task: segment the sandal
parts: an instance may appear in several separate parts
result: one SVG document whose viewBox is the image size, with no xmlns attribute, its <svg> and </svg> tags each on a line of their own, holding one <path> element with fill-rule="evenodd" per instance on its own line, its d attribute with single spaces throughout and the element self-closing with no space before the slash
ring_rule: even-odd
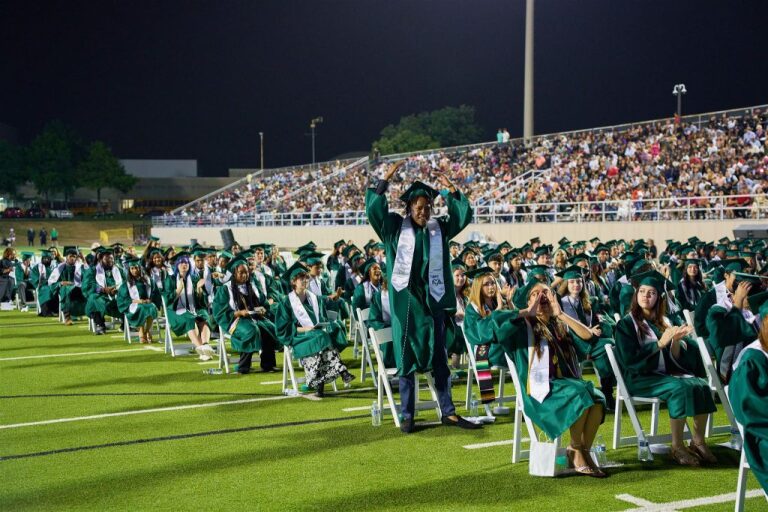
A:
<svg viewBox="0 0 768 512">
<path fill-rule="evenodd" d="M 714 456 L 705 443 L 697 444 L 692 441 L 691 440 L 688 450 L 702 462 L 710 464 L 716 464 L 718 459 Z"/>
<path fill-rule="evenodd" d="M 584 457 L 585 450 L 582 448 L 576 448 L 569 445 L 566 449 L 566 454 L 569 468 L 572 468 L 575 472 L 579 474 L 596 478 L 605 478 L 607 475 L 593 468 L 587 462 L 587 465 L 576 466 L 575 461 L 575 454 L 580 453 L 586 460 L 590 460 Z"/>
<path fill-rule="evenodd" d="M 700 466 L 700 462 L 699 458 L 689 451 L 685 447 L 681 447 L 683 448 L 672 449 L 671 454 L 672 459 L 679 464 L 682 465 L 697 467 Z"/>
</svg>

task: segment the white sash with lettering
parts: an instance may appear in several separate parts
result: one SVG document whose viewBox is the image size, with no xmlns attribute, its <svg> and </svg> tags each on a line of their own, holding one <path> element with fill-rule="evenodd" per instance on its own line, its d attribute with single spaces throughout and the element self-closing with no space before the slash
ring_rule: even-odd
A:
<svg viewBox="0 0 768 512">
<path fill-rule="evenodd" d="M 196 315 L 195 300 L 195 287 L 192 285 L 191 272 L 185 276 L 186 292 L 186 296 L 183 292 L 184 287 L 182 289 L 182 293 L 179 297 L 176 310 L 175 311 L 177 315 L 182 315 L 186 310 Z M 177 274 L 177 286 L 181 276 Z"/>
<path fill-rule="evenodd" d="M 392 286 L 397 292 L 408 286 L 415 248 L 415 233 L 409 216 L 402 221 L 396 256 L 391 278 Z M 445 288 L 443 268 L 443 246 L 441 229 L 436 219 L 430 219 L 426 224 L 429 231 L 429 259 L 428 286 L 430 294 L 438 302 L 445 293 Z"/>
<path fill-rule="evenodd" d="M 389 299 L 388 294 L 388 290 L 381 290 L 382 314 L 382 318 L 385 323 L 391 323 L 391 315 Z"/>
<path fill-rule="evenodd" d="M 61 273 L 66 265 L 66 263 L 61 263 L 53 269 L 50 276 L 48 280 L 49 285 L 53 285 L 57 283 L 61 274 Z M 75 287 L 81 287 L 82 281 L 82 263 L 76 261 L 75 266 L 74 280 L 73 282 Z"/>
<path fill-rule="evenodd" d="M 315 277 L 310 279 L 308 287 L 311 292 L 318 296 L 322 296 L 322 291 L 320 279 L 319 277 Z"/>
<path fill-rule="evenodd" d="M 541 404 L 550 391 L 550 380 L 549 376 L 550 364 L 549 349 L 547 339 L 542 337 L 541 344 L 541 348 L 542 352 L 539 358 L 536 353 L 535 342 L 532 327 L 526 318 L 528 338 L 528 353 L 529 359 L 528 382 L 528 394 Z"/>
<path fill-rule="evenodd" d="M 294 291 L 289 293 L 289 300 L 294 314 L 302 327 L 309 328 L 314 327 L 314 323 L 309 316 L 307 312 L 304 308 L 300 300 Z M 316 318 L 320 321 L 319 312 L 319 305 L 316 296 L 311 292 L 306 292 L 311 306 Z"/>
</svg>

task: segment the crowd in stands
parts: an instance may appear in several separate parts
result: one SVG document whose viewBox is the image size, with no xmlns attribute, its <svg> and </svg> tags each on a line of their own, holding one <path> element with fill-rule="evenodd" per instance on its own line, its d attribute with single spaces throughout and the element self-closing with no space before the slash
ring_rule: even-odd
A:
<svg viewBox="0 0 768 512">
<path fill-rule="evenodd" d="M 765 192 L 765 173 L 768 163 L 765 147 L 768 112 L 756 110 L 741 117 L 722 114 L 702 123 L 679 123 L 673 119 L 640 125 L 623 130 L 606 129 L 542 137 L 530 142 L 516 140 L 422 153 L 407 157 L 409 162 L 392 178 L 391 194 L 394 198 L 401 192 L 404 178 L 434 183 L 433 170 L 447 158 L 457 183 L 477 207 L 477 214 L 495 214 L 500 221 L 551 221 L 559 213 L 558 220 L 602 220 L 646 220 L 667 219 L 690 214 L 662 210 L 692 208 L 691 218 L 754 217 L 768 213 L 766 198 L 750 198 Z M 343 223 L 338 212 L 360 212 L 365 189 L 381 172 L 381 165 L 346 168 L 339 162 L 316 169 L 305 167 L 262 178 L 258 177 L 209 199 L 191 205 L 178 215 L 163 217 L 163 223 L 202 224 L 236 224 L 245 218 L 269 221 L 282 214 L 308 214 L 327 219 L 327 223 Z M 712 199 L 719 196 L 729 196 L 721 200 Z"/>
</svg>

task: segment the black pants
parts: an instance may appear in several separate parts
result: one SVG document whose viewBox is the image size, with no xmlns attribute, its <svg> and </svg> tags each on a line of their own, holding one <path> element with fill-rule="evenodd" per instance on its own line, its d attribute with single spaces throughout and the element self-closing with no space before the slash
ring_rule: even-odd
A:
<svg viewBox="0 0 768 512">
<path fill-rule="evenodd" d="M 91 316 L 92 319 L 96 325 L 97 326 L 104 328 L 106 329 L 104 316 L 101 313 L 97 312 L 93 312 Z"/>
<path fill-rule="evenodd" d="M 275 347 L 273 341 L 265 337 L 266 338 L 262 338 L 262 349 L 260 353 L 260 366 L 262 370 L 268 371 L 274 369 L 276 366 Z M 238 373 L 247 373 L 251 370 L 252 362 L 253 352 L 241 352 L 238 362 Z"/>
</svg>

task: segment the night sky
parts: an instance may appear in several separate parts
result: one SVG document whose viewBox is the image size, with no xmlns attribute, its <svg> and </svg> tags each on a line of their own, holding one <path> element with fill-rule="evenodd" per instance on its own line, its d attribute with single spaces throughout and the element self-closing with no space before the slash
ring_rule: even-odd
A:
<svg viewBox="0 0 768 512">
<path fill-rule="evenodd" d="M 258 131 L 265 131 L 265 163 L 268 168 L 311 161 L 310 119 L 321 114 L 325 120 L 317 131 L 317 159 L 326 160 L 349 151 L 368 150 L 382 128 L 411 113 L 464 104 L 475 106 L 486 140 L 494 139 L 497 127 L 507 127 L 514 138 L 522 135 L 525 0 L 456 0 L 254 1 L 232 0 L 190 1 L 86 1 L 0 1 L 0 121 L 18 129 L 21 142 L 28 142 L 49 119 L 61 119 L 89 139 L 103 139 L 120 158 L 198 158 L 201 175 L 225 175 L 229 167 L 259 167 Z M 684 99 L 684 114 L 768 103 L 768 1 L 717 1 L 537 0 L 535 27 L 535 132 L 547 133 L 670 116 L 675 109 L 672 85 L 684 81 L 689 92 Z"/>
</svg>

